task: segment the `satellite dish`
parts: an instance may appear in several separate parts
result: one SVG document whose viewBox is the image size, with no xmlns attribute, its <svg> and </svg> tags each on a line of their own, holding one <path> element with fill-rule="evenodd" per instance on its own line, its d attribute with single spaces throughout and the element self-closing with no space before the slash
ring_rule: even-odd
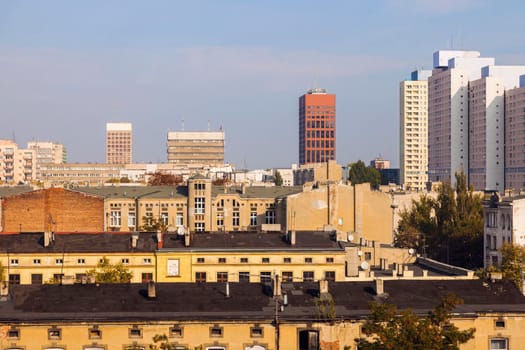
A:
<svg viewBox="0 0 525 350">
<path fill-rule="evenodd" d="M 177 233 L 179 236 L 183 236 L 185 233 L 184 227 L 183 226 L 179 226 L 177 229 Z"/>
<path fill-rule="evenodd" d="M 362 270 L 366 270 L 365 271 L 369 269 L 369 263 L 365 261 L 363 261 L 360 266 Z"/>
<path fill-rule="evenodd" d="M 410 255 L 413 255 L 415 252 L 416 251 L 412 248 L 411 247 L 408 251 Z"/>
<path fill-rule="evenodd" d="M 348 233 L 348 241 L 353 241 L 354 237 L 352 233 Z"/>
</svg>

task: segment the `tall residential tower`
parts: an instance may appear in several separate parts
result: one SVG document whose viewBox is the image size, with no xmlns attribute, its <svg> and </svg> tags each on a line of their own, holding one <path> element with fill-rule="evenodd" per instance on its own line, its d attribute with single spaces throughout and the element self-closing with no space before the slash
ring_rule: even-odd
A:
<svg viewBox="0 0 525 350">
<path fill-rule="evenodd" d="M 400 183 L 407 189 L 421 191 L 425 189 L 428 178 L 428 86 L 427 78 L 431 75 L 431 71 L 425 70 L 419 70 L 411 73 L 410 79 L 400 82 Z"/>
<path fill-rule="evenodd" d="M 132 123 L 107 123 L 106 128 L 106 163 L 111 164 L 128 164 L 132 163 Z"/>
<path fill-rule="evenodd" d="M 336 95 L 327 93 L 326 89 L 315 88 L 309 90 L 299 98 L 299 163 L 303 164 L 325 162 L 336 159 Z"/>
</svg>

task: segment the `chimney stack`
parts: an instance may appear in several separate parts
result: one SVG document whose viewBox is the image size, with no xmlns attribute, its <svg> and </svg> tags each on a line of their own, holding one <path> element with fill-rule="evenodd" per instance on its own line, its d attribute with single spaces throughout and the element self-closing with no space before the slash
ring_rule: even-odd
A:
<svg viewBox="0 0 525 350">
<path fill-rule="evenodd" d="M 49 231 L 45 231 L 44 234 L 44 247 L 49 247 L 49 246 L 53 240 L 53 233 Z"/>
<path fill-rule="evenodd" d="M 319 286 L 320 296 L 324 296 L 328 295 L 329 291 L 328 280 L 323 279 L 319 281 Z"/>
<path fill-rule="evenodd" d="M 290 245 L 295 246 L 296 242 L 296 231 L 291 231 L 290 234 Z"/>
<path fill-rule="evenodd" d="M 133 248 L 137 248 L 137 245 L 139 237 L 139 232 L 131 232 L 131 247 Z"/>
<path fill-rule="evenodd" d="M 184 241 L 185 247 L 189 247 L 190 245 L 190 233 L 186 231 L 184 235 Z"/>
<path fill-rule="evenodd" d="M 230 298 L 230 289 L 229 282 L 226 282 L 226 298 Z"/>
<path fill-rule="evenodd" d="M 384 294 L 384 280 L 380 278 L 376 278 L 378 279 L 375 279 L 375 289 L 376 295 L 380 295 Z"/>
<path fill-rule="evenodd" d="M 246 186 L 248 186 L 244 183 L 242 183 L 241 186 L 241 192 L 243 195 L 246 194 Z"/>
<path fill-rule="evenodd" d="M 149 281 L 148 284 L 148 298 L 152 299 L 156 298 L 156 289 L 155 282 L 153 281 Z"/>
<path fill-rule="evenodd" d="M 281 296 L 282 292 L 281 294 L 282 289 L 281 286 L 281 282 L 280 278 L 278 274 L 276 274 L 275 273 L 273 283 L 274 281 L 273 290 L 273 295 L 274 297 L 278 297 Z"/>
<path fill-rule="evenodd" d="M 161 231 L 159 230 L 156 235 L 157 241 L 157 249 L 162 249 L 163 247 L 163 235 Z"/>
</svg>

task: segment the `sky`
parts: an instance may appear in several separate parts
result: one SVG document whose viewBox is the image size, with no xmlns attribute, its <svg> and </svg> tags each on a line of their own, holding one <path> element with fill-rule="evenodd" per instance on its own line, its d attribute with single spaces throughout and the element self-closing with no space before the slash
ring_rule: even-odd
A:
<svg viewBox="0 0 525 350">
<path fill-rule="evenodd" d="M 324 1 L 296 0 L 123 1 L 103 0 L 81 1 L 46 1 L 0 0 L 0 139 L 14 139 L 22 149 L 31 141 L 54 141 L 66 145 L 69 162 L 105 162 L 105 127 L 107 122 L 131 122 L 133 126 L 133 157 L 135 162 L 167 162 L 166 141 L 168 131 L 225 131 L 225 161 L 247 169 L 286 167 L 298 162 L 298 97 L 313 87 L 321 87 L 337 95 L 337 161 L 342 165 L 362 159 L 366 163 L 378 156 L 388 159 L 395 168 L 399 163 L 399 83 L 415 69 L 431 69 L 433 52 L 440 49 L 475 50 L 488 57 L 496 57 L 496 64 L 525 64 L 525 48 L 523 44 L 523 23 L 525 4 L 522 0 L 416 0 Z"/>
</svg>

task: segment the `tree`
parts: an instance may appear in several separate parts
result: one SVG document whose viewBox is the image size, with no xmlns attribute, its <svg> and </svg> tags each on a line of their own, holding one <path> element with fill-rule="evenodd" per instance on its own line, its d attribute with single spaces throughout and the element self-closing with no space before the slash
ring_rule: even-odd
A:
<svg viewBox="0 0 525 350">
<path fill-rule="evenodd" d="M 509 243 L 505 243 L 500 250 L 502 257 L 502 263 L 500 268 L 504 278 L 511 280 L 521 289 L 523 282 L 523 276 L 525 264 L 525 248 L 522 246 L 516 245 Z"/>
<path fill-rule="evenodd" d="M 104 256 L 94 269 L 89 270 L 85 273 L 90 276 L 94 276 L 97 283 L 129 283 L 133 276 L 132 272 L 121 263 L 111 264 L 107 258 Z"/>
<path fill-rule="evenodd" d="M 359 160 L 358 162 L 352 163 L 348 165 L 350 170 L 349 173 L 349 179 L 352 184 L 370 183 L 372 188 L 377 188 L 381 183 L 381 175 L 379 171 L 373 167 L 367 167 L 363 161 Z"/>
<path fill-rule="evenodd" d="M 424 245 L 428 248 L 429 256 L 434 259 L 469 268 L 483 266 L 482 256 L 483 236 L 483 220 L 482 199 L 480 195 L 474 193 L 473 188 L 467 188 L 466 177 L 463 173 L 455 173 L 457 187 L 453 188 L 449 183 L 444 183 L 440 186 L 437 199 L 434 200 L 424 195 L 419 201 L 413 201 L 410 210 L 402 211 L 396 238 L 396 246 L 416 248 L 420 254 Z"/>
<path fill-rule="evenodd" d="M 474 337 L 475 328 L 461 331 L 451 323 L 451 312 L 461 300 L 452 295 L 447 295 L 426 317 L 419 317 L 409 309 L 400 311 L 392 304 L 371 302 L 370 307 L 371 313 L 365 322 L 362 328 L 366 338 L 356 338 L 355 342 L 360 350 L 392 350 L 403 349 L 412 350 L 421 349 L 444 350 L 458 350 L 460 344 L 464 344 Z"/>
<path fill-rule="evenodd" d="M 275 170 L 274 177 L 274 182 L 276 186 L 282 186 L 283 182 L 283 179 L 279 171 Z"/>
<path fill-rule="evenodd" d="M 166 174 L 158 171 L 153 174 L 151 174 L 148 181 L 148 185 L 154 186 L 169 185 L 175 186 L 180 184 L 184 182 L 182 176 L 178 175 Z"/>
<path fill-rule="evenodd" d="M 142 217 L 143 223 L 142 227 L 141 225 L 141 230 L 147 232 L 166 232 L 167 230 L 167 226 L 169 226 L 165 224 L 161 218 L 157 218 L 145 216 Z"/>
</svg>

